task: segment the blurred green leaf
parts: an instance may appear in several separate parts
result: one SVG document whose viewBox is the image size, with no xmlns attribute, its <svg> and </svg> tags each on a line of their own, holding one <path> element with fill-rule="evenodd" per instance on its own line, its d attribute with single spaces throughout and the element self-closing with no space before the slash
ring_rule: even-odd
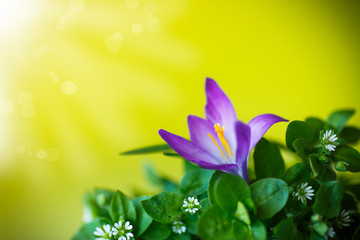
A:
<svg viewBox="0 0 360 240">
<path fill-rule="evenodd" d="M 130 221 L 133 225 L 136 221 L 136 211 L 134 206 L 131 200 L 127 198 L 128 197 L 121 192 L 117 190 L 113 196 L 110 206 L 110 215 L 113 222 L 117 222 L 121 219 L 119 218 L 124 216 L 125 220 Z"/>
<path fill-rule="evenodd" d="M 236 211 L 234 215 L 235 217 L 248 225 L 251 223 L 249 214 L 244 204 L 243 203 L 239 201 L 237 204 L 237 206 Z"/>
<path fill-rule="evenodd" d="M 167 144 L 160 144 L 162 145 L 157 145 L 146 147 L 141 148 L 128 151 L 119 154 L 122 155 L 130 155 L 147 154 L 151 153 L 162 152 L 172 150 L 172 148 Z"/>
<path fill-rule="evenodd" d="M 284 173 L 284 162 L 279 150 L 275 144 L 271 143 L 264 138 L 262 138 L 257 144 L 255 148 L 254 157 L 255 173 L 257 179 L 273 177 L 276 178 L 281 178 Z"/>
<path fill-rule="evenodd" d="M 182 206 L 181 201 L 177 194 L 170 192 L 162 192 L 149 199 L 145 200 L 141 202 L 144 209 L 148 215 L 149 215 L 155 220 L 161 223 L 169 223 L 175 221 L 177 218 Z"/>
<path fill-rule="evenodd" d="M 296 151 L 294 147 L 293 146 L 293 142 L 297 139 L 301 138 L 304 139 L 305 143 L 310 145 L 313 139 L 314 132 L 312 128 L 308 123 L 301 121 L 293 121 L 288 125 L 286 133 L 286 143 L 288 148 L 294 152 Z"/>
<path fill-rule="evenodd" d="M 305 122 L 307 122 L 312 128 L 314 133 L 313 138 L 313 143 L 319 140 L 319 136 L 321 129 L 322 131 L 325 127 L 325 124 L 321 119 L 313 117 L 308 117 L 310 118 L 306 118 Z"/>
<path fill-rule="evenodd" d="M 202 168 L 195 164 L 185 159 L 184 160 L 184 164 L 185 172 L 187 172 L 191 170 L 199 169 L 203 169 Z"/>
<path fill-rule="evenodd" d="M 73 240 L 91 240 L 95 239 L 94 234 L 93 234 L 96 229 L 96 227 L 100 227 L 105 224 L 109 224 L 110 223 L 107 219 L 101 218 L 95 218 L 93 221 L 87 224 L 84 224 L 75 235 L 72 239 Z"/>
<path fill-rule="evenodd" d="M 336 172 L 333 169 L 330 165 L 325 165 L 325 171 L 323 175 L 321 176 L 319 175 L 316 180 L 317 180 L 317 182 L 321 184 L 325 182 L 331 181 L 335 181 L 337 178 Z"/>
<path fill-rule="evenodd" d="M 360 238 L 360 224 L 356 229 L 354 233 L 353 232 L 352 240 L 359 240 Z"/>
<path fill-rule="evenodd" d="M 153 221 L 149 227 L 147 229 L 141 236 L 142 239 L 149 240 L 162 240 L 166 239 L 170 236 L 171 232 L 171 228 L 169 224 L 160 223 Z"/>
<path fill-rule="evenodd" d="M 297 185 L 303 182 L 307 182 L 310 178 L 310 172 L 309 172 L 304 164 L 305 163 L 296 163 L 296 164 L 287 169 L 284 175 L 283 180 L 290 185 Z"/>
<path fill-rule="evenodd" d="M 359 172 L 360 170 L 360 153 L 355 149 L 350 147 L 344 146 L 342 146 L 337 148 L 334 154 L 334 158 L 335 162 L 336 162 L 340 161 L 345 163 L 346 170 L 352 172 Z"/>
<path fill-rule="evenodd" d="M 200 203 L 201 209 L 199 210 L 204 211 L 211 206 L 210 202 L 208 198 L 205 198 L 201 200 Z"/>
<path fill-rule="evenodd" d="M 325 165 L 321 163 L 320 162 L 315 154 L 310 154 L 308 158 L 313 174 L 314 178 L 319 177 L 321 178 L 325 173 L 326 169 L 326 165 Z"/>
<path fill-rule="evenodd" d="M 209 180 L 215 171 L 211 170 L 201 169 L 193 169 L 195 170 L 190 170 L 187 172 L 185 174 L 182 178 L 179 185 L 180 190 L 185 196 L 194 195 L 199 195 L 203 193 L 207 190 Z"/>
<path fill-rule="evenodd" d="M 267 236 L 266 228 L 263 223 L 259 220 L 255 220 L 251 225 L 253 235 L 253 239 L 256 240 L 266 240 Z"/>
<path fill-rule="evenodd" d="M 233 225 L 233 231 L 234 239 L 237 240 L 242 240 L 244 239 L 249 240 L 253 240 L 253 234 L 251 228 L 251 226 L 237 219 L 235 219 Z"/>
<path fill-rule="evenodd" d="M 299 239 L 299 235 L 295 223 L 294 225 L 293 218 L 291 217 L 284 219 L 279 223 L 275 226 L 274 230 L 274 234 L 277 240 L 287 240 L 292 239 L 290 240 L 295 240 Z"/>
<path fill-rule="evenodd" d="M 299 156 L 304 160 L 306 160 L 309 151 L 307 150 L 309 149 L 307 145 L 307 144 L 304 139 L 300 138 L 299 138 L 294 141 L 293 142 L 293 147 Z"/>
<path fill-rule="evenodd" d="M 317 221 L 319 222 L 315 222 L 312 226 L 313 230 L 318 234 L 321 236 L 324 236 L 326 233 L 328 229 L 328 226 L 322 221 Z"/>
<path fill-rule="evenodd" d="M 223 211 L 216 206 L 212 206 L 205 211 L 200 217 L 198 223 L 198 229 L 199 235 L 201 239 L 212 240 L 227 240 L 231 238 L 232 218 Z"/>
<path fill-rule="evenodd" d="M 208 186 L 208 191 L 207 189 L 208 194 L 208 198 L 211 205 L 215 205 L 216 204 L 215 193 L 215 184 L 219 179 L 220 175 L 221 177 L 222 172 L 218 171 L 216 171 L 212 176 L 210 179 Z"/>
<path fill-rule="evenodd" d="M 283 181 L 279 179 L 268 178 L 257 181 L 250 186 L 252 198 L 257 208 L 257 213 L 260 219 L 265 219 L 269 218 L 273 216 L 281 210 L 285 205 L 287 201 L 289 193 L 287 184 Z"/>
<path fill-rule="evenodd" d="M 215 200 L 219 207 L 223 210 L 232 213 L 236 210 L 238 201 L 243 201 L 251 197 L 250 189 L 248 185 L 245 180 L 240 177 L 236 175 L 225 173 L 221 173 L 219 177 L 214 186 Z"/>
<path fill-rule="evenodd" d="M 142 206 L 141 201 L 144 200 L 152 198 L 149 196 L 142 196 L 132 200 L 136 210 L 136 222 L 134 225 L 134 233 L 136 237 L 137 237 L 144 233 L 147 228 L 149 227 L 153 220 L 152 219 L 145 211 Z"/>
<path fill-rule="evenodd" d="M 360 129 L 356 127 L 350 126 L 348 127 L 344 127 L 338 135 L 341 138 L 347 143 L 350 144 L 355 144 L 359 141 L 360 137 Z"/>
<path fill-rule="evenodd" d="M 168 239 L 169 240 L 191 240 L 191 235 L 187 233 L 180 234 L 172 233 Z"/>
<path fill-rule="evenodd" d="M 324 182 L 320 187 L 316 194 L 315 198 L 315 202 L 313 206 L 313 209 L 314 213 L 318 213 L 328 218 L 332 218 L 336 216 L 340 210 L 341 206 L 341 202 L 343 197 L 343 193 L 340 184 L 336 181 L 332 181 L 328 182 Z"/>
<path fill-rule="evenodd" d="M 342 110 L 336 111 L 329 115 L 328 119 L 327 120 L 327 124 L 328 124 L 333 128 L 334 128 L 335 133 L 337 133 L 341 131 L 348 121 L 352 116 L 355 112 L 355 110 L 351 109 L 347 110 Z"/>
</svg>

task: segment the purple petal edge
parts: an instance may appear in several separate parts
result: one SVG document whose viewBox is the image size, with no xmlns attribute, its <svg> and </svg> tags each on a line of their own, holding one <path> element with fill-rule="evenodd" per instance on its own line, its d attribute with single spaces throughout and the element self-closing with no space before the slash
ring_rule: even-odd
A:
<svg viewBox="0 0 360 240">
<path fill-rule="evenodd" d="M 289 121 L 285 119 L 273 114 L 263 114 L 253 118 L 247 125 L 251 128 L 251 140 L 249 150 L 249 152 L 254 148 L 257 143 L 263 136 L 274 123 L 285 121 L 283 122 L 287 122 Z"/>
<path fill-rule="evenodd" d="M 247 181 L 248 176 L 247 175 L 248 162 L 248 158 L 250 151 L 249 149 L 251 136 L 251 128 L 247 125 L 239 121 L 235 123 L 235 128 L 237 141 L 236 160 L 240 173 L 241 177 L 242 177 Z"/>
<path fill-rule="evenodd" d="M 236 164 L 218 164 L 216 159 L 215 159 L 208 153 L 202 149 L 198 147 L 186 139 L 166 131 L 167 130 L 160 129 L 159 134 L 165 142 L 167 142 L 172 149 L 186 159 L 198 165 L 203 168 L 214 170 L 227 170 L 233 168 L 237 166 Z"/>
</svg>

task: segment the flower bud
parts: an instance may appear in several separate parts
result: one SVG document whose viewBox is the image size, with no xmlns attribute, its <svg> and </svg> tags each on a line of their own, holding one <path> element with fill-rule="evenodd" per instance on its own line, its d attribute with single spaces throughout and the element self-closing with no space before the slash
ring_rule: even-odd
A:
<svg viewBox="0 0 360 240">
<path fill-rule="evenodd" d="M 340 172 L 345 172 L 346 170 L 346 166 L 347 166 L 349 165 L 345 162 L 341 161 L 337 162 L 335 164 L 335 169 Z"/>
<path fill-rule="evenodd" d="M 329 160 L 327 156 L 323 155 L 322 155 L 318 157 L 318 160 L 323 164 L 328 164 L 329 162 Z"/>
</svg>

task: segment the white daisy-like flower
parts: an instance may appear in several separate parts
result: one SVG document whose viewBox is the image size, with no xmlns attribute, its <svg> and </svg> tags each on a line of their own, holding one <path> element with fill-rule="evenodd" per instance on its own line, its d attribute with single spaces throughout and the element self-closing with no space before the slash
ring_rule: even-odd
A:
<svg viewBox="0 0 360 240">
<path fill-rule="evenodd" d="M 324 239 L 327 240 L 329 238 L 333 238 L 335 236 L 335 232 L 333 228 L 334 227 L 329 227 L 325 235 L 324 234 Z"/>
<path fill-rule="evenodd" d="M 100 229 L 100 227 L 97 227 L 95 231 L 93 233 L 96 238 L 97 236 L 96 240 L 106 240 L 111 239 L 112 234 L 111 227 L 109 224 L 105 224 L 107 225 L 103 225 Z"/>
<path fill-rule="evenodd" d="M 112 232 L 114 236 L 118 237 L 118 240 L 129 240 L 133 238 L 134 236 L 132 232 L 133 228 L 129 221 L 121 221 L 121 220 L 117 223 L 115 223 L 113 229 L 112 227 Z"/>
<path fill-rule="evenodd" d="M 181 234 L 186 232 L 186 227 L 183 222 L 179 221 L 174 221 L 172 227 L 172 231 L 177 234 Z"/>
<path fill-rule="evenodd" d="M 297 189 L 292 195 L 299 200 L 305 204 L 306 204 L 306 199 L 307 199 L 311 200 L 312 198 L 310 197 L 314 196 L 314 189 L 313 191 L 312 186 L 308 186 L 308 183 L 303 183 L 297 187 Z"/>
<path fill-rule="evenodd" d="M 340 212 L 339 212 L 336 218 L 337 223 L 340 227 L 341 228 L 350 226 L 350 222 L 352 222 L 352 219 L 350 217 L 349 211 L 347 211 L 344 209 Z"/>
<path fill-rule="evenodd" d="M 338 138 L 334 132 L 333 130 L 326 130 L 325 133 L 322 130 L 321 133 L 320 140 L 322 145 L 325 149 L 326 150 L 330 152 L 333 151 L 335 151 L 335 149 L 338 144 L 336 141 L 338 140 Z"/>
<path fill-rule="evenodd" d="M 196 213 L 199 210 L 200 206 L 199 202 L 196 196 L 195 197 L 193 196 L 194 197 L 189 197 L 184 199 L 183 202 L 183 210 L 186 212 L 190 213 L 192 215 Z"/>
</svg>

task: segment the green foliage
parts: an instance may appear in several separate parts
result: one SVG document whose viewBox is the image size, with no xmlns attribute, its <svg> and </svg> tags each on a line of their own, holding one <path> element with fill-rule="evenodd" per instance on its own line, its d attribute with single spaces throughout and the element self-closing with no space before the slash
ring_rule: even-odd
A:
<svg viewBox="0 0 360 240">
<path fill-rule="evenodd" d="M 104 224 L 112 226 L 120 220 L 124 223 L 128 220 L 133 227 L 132 232 L 137 240 L 195 240 L 200 239 L 213 240 L 238 240 L 242 239 L 255 240 L 278 239 L 278 240 L 325 239 L 329 229 L 334 229 L 337 239 L 360 239 L 360 214 L 359 210 L 360 192 L 360 184 L 343 177 L 337 181 L 337 175 L 335 171 L 355 173 L 360 171 L 360 153 L 349 145 L 360 141 L 360 132 L 359 128 L 346 126 L 347 121 L 353 114 L 353 110 L 340 110 L 331 114 L 326 122 L 318 118 L 312 117 L 302 121 L 294 121 L 289 124 L 286 133 L 286 145 L 290 152 L 284 147 L 277 149 L 280 145 L 262 138 L 255 147 L 254 156 L 255 179 L 251 179 L 250 184 L 238 175 L 211 170 L 206 170 L 184 159 L 185 173 L 179 184 L 163 176 L 149 164 L 144 167 L 148 181 L 162 190 L 154 196 L 137 196 L 131 200 L 121 192 L 101 189 L 86 194 L 84 204 L 85 222 L 71 240 L 95 240 L 94 232 L 97 227 L 103 228 Z M 181 157 L 166 144 L 134 150 L 124 153 L 125 155 L 161 152 L 170 157 Z M 195 213 L 190 214 L 182 202 L 188 197 L 196 197 L 200 205 Z M 341 226 L 338 215 L 344 209 L 350 212 L 348 226 Z M 338 140 L 321 139 L 327 130 L 335 130 Z M 178 224 L 185 227 L 180 234 L 174 232 L 173 227 Z M 292 165 L 286 160 L 287 170 L 282 155 L 287 157 L 292 154 L 291 161 L 297 161 Z M 333 149 L 326 148 L 326 144 L 333 144 Z M 119 239 L 119 236 L 111 236 L 111 240 Z"/>
<path fill-rule="evenodd" d="M 172 150 L 170 146 L 167 144 L 160 144 L 162 145 L 157 145 L 141 148 L 128 151 L 119 154 L 122 155 L 133 155 L 146 154 L 160 152 L 168 151 Z"/>
<path fill-rule="evenodd" d="M 116 222 L 120 220 L 120 217 L 123 217 L 133 223 L 135 222 L 136 218 L 136 211 L 134 206 L 131 200 L 127 198 L 128 197 L 121 192 L 117 190 L 113 196 L 110 206 L 110 215 L 113 222 Z"/>
<path fill-rule="evenodd" d="M 286 143 L 288 148 L 294 152 L 296 151 L 294 147 L 293 148 L 293 143 L 295 140 L 300 138 L 304 140 L 306 144 L 310 144 L 313 140 L 314 132 L 312 128 L 308 123 L 301 121 L 292 121 L 288 126 L 286 134 Z"/>
<path fill-rule="evenodd" d="M 331 126 L 335 131 L 337 133 L 341 131 L 348 121 L 352 116 L 355 112 L 355 110 L 351 109 L 349 110 L 342 110 L 336 111 L 329 115 L 328 119 L 327 120 L 327 124 Z"/>
<path fill-rule="evenodd" d="M 313 209 L 314 213 L 319 213 L 319 214 L 328 218 L 332 218 L 336 216 L 339 212 L 341 207 L 341 202 L 343 197 L 343 193 L 340 184 L 336 181 L 329 181 L 331 182 L 326 182 L 321 185 L 315 197 L 315 202 L 313 206 Z"/>
<path fill-rule="evenodd" d="M 182 204 L 181 205 L 181 200 L 177 194 L 170 192 L 162 192 L 149 199 L 145 200 L 141 202 L 144 209 L 148 215 L 149 215 L 155 220 L 161 223 L 168 223 L 172 222 L 176 220 L 179 214 Z"/>
<path fill-rule="evenodd" d="M 285 167 L 283 159 L 278 148 L 275 144 L 271 143 L 264 138 L 262 138 L 257 144 L 255 148 L 254 157 L 255 173 L 257 179 L 274 177 L 275 178 L 280 178 L 283 176 Z"/>
<path fill-rule="evenodd" d="M 214 172 L 214 171 L 203 169 L 192 169 L 194 170 L 189 170 L 183 177 L 180 182 L 179 186 L 180 190 L 185 196 L 194 195 L 199 195 L 203 193 L 207 190 L 207 187 L 209 180 Z"/>
<path fill-rule="evenodd" d="M 229 215 L 216 206 L 212 206 L 205 211 L 201 216 L 198 222 L 198 229 L 200 238 L 210 240 L 225 240 L 231 238 L 232 219 Z"/>
<path fill-rule="evenodd" d="M 288 198 L 289 192 L 287 184 L 283 181 L 279 179 L 269 178 L 257 181 L 250 186 L 251 192 L 252 197 L 257 208 L 257 214 L 260 219 L 265 219 L 269 218 L 273 216 L 277 213 L 284 207 L 286 203 Z"/>
</svg>

